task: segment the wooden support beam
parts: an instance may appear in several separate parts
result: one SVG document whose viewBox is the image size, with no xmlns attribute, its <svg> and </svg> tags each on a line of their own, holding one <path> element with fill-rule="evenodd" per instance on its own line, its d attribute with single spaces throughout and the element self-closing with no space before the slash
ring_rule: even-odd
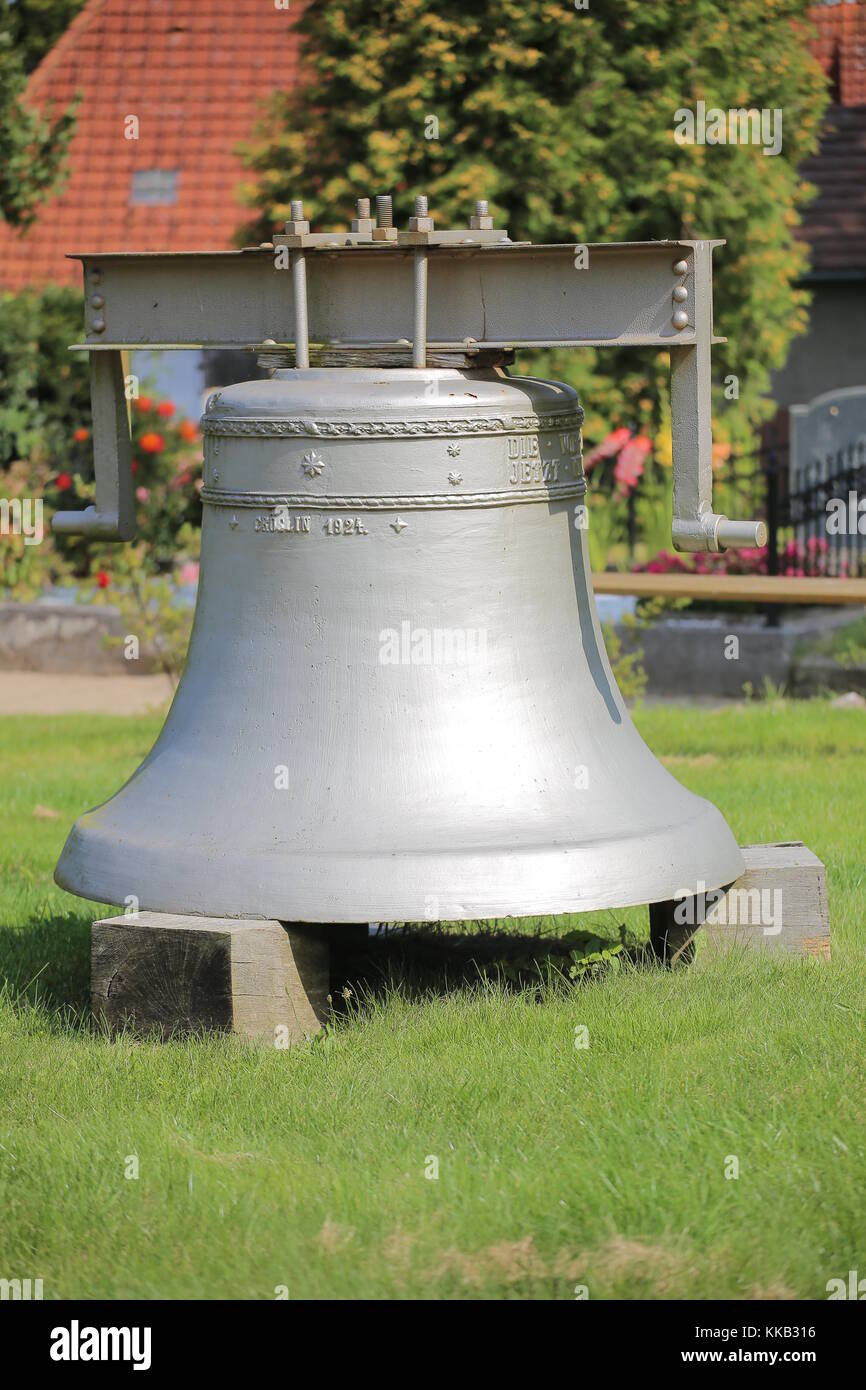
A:
<svg viewBox="0 0 866 1390">
<path fill-rule="evenodd" d="M 830 960 L 830 927 L 825 866 L 801 841 L 742 846 L 746 870 L 730 888 L 722 901 L 710 908 L 705 917 L 706 948 L 702 956 L 738 948 L 791 956 L 810 955 L 826 962 Z"/>
<path fill-rule="evenodd" d="M 799 841 L 741 846 L 746 870 L 725 892 L 698 885 L 696 895 L 650 904 L 650 947 L 659 960 L 670 967 L 695 961 L 697 942 L 705 936 L 705 948 L 697 957 L 698 964 L 737 947 L 789 956 L 809 955 L 821 960 L 830 960 L 830 929 L 825 866 L 803 843 Z"/>
<path fill-rule="evenodd" d="M 238 920 L 144 912 L 94 922 L 92 936 L 92 998 L 94 1014 L 112 1030 L 130 1026 L 136 1034 L 155 1034 L 163 1038 L 201 1030 L 230 1033 L 282 1048 L 320 1031 L 328 1010 L 329 978 L 329 938 L 321 927 L 264 920 Z"/>
<path fill-rule="evenodd" d="M 866 579 L 822 578 L 793 578 L 769 576 L 746 576 L 675 573 L 670 574 L 598 572 L 592 575 L 595 594 L 631 595 L 638 597 L 683 597 L 723 602 L 744 601 L 760 603 L 836 605 L 866 605 Z"/>
</svg>

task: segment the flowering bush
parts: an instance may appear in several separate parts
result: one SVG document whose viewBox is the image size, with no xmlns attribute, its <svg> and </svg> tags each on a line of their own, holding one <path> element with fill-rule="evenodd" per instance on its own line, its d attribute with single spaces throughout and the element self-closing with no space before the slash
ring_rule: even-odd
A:
<svg viewBox="0 0 866 1390">
<path fill-rule="evenodd" d="M 830 559 L 828 543 L 824 537 L 809 537 L 805 543 L 795 539 L 787 541 L 782 552 L 783 567 L 780 572 L 788 577 L 801 577 L 807 575 L 824 577 L 831 574 L 843 577 L 848 573 L 848 566 L 843 557 L 837 557 L 832 570 L 828 567 Z"/>
<path fill-rule="evenodd" d="M 624 426 L 609 433 L 604 440 L 587 454 L 584 460 L 584 468 L 587 475 L 600 463 L 615 457 L 616 461 L 612 471 L 612 477 L 617 493 L 625 499 L 637 485 L 644 473 L 646 461 L 652 450 L 652 440 L 644 434 L 634 434 Z"/>
<path fill-rule="evenodd" d="M 202 458 L 198 428 L 189 420 L 176 420 L 176 406 L 170 401 L 143 396 L 132 402 L 132 446 L 138 533 L 135 541 L 125 544 L 78 544 L 77 556 L 81 575 L 89 581 L 86 591 L 90 600 L 109 604 L 120 612 L 127 633 L 137 636 L 142 655 L 148 654 L 175 680 L 183 666 L 192 619 L 191 587 L 197 582 L 201 519 Z M 84 505 L 92 498 L 93 486 L 78 473 L 56 475 L 55 488 L 74 495 L 64 499 L 63 506 Z"/>
<path fill-rule="evenodd" d="M 764 546 L 750 549 L 734 549 L 718 553 L 697 553 L 685 555 L 662 550 L 650 562 L 633 566 L 634 572 L 711 574 L 723 572 L 733 575 L 762 575 L 768 572 L 768 548 Z M 842 559 L 830 570 L 828 544 L 825 538 L 811 537 L 804 543 L 797 539 L 788 540 L 784 547 L 779 575 L 790 577 L 845 575 L 848 567 Z"/>
<path fill-rule="evenodd" d="M 199 432 L 190 420 L 173 421 L 176 409 L 173 403 L 143 396 L 132 402 L 132 469 L 135 486 L 138 534 L 143 546 L 141 561 L 154 575 L 174 572 L 190 559 L 190 531 L 201 528 L 200 498 L 202 461 Z M 87 431 L 70 469 L 57 474 L 53 481 L 58 504 L 66 508 L 85 506 L 94 499 L 94 484 L 89 480 L 90 466 L 89 435 Z M 119 550 L 115 544 L 86 545 L 74 540 L 77 574 L 93 576 L 99 570 L 111 576 Z M 77 440 L 82 431 L 75 430 L 72 439 Z M 194 556 L 198 556 L 198 544 L 193 545 Z"/>
<path fill-rule="evenodd" d="M 662 550 L 648 563 L 634 566 L 634 572 L 643 572 L 656 574 L 675 573 L 689 573 L 702 574 L 724 572 L 732 574 L 752 575 L 766 573 L 768 547 L 750 549 L 730 550 L 717 553 L 696 552 L 685 555 Z"/>
<path fill-rule="evenodd" d="M 12 525 L 0 536 L 0 600 L 12 596 L 26 601 L 37 597 L 54 582 L 63 567 L 49 529 L 49 510 L 42 501 L 50 473 L 46 464 L 19 460 L 6 469 L 2 476 L 2 494 L 12 518 L 15 508 L 24 523 L 16 527 Z"/>
</svg>

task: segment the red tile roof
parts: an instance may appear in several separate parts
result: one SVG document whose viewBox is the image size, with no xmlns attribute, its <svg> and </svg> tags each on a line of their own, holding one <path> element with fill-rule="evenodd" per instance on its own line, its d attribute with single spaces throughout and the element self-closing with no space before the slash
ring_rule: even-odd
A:
<svg viewBox="0 0 866 1390">
<path fill-rule="evenodd" d="M 835 87 L 833 100 L 844 107 L 866 106 L 866 4 L 861 0 L 841 0 L 841 3 L 818 5 L 810 8 L 809 17 L 819 33 L 809 46 Z"/>
<path fill-rule="evenodd" d="M 63 195 L 46 203 L 28 233 L 17 233 L 0 222 L 0 289 L 80 281 L 80 264 L 63 259 L 66 251 L 227 249 L 232 246 L 235 232 L 252 214 L 236 196 L 245 175 L 235 147 L 250 136 L 264 100 L 275 88 L 289 89 L 299 78 L 298 40 L 292 29 L 302 6 L 294 0 L 290 9 L 277 8 L 273 0 L 136 0 L 91 0 L 30 77 L 27 94 L 29 104 L 63 109 L 78 91 L 82 95 L 67 163 L 68 181 Z M 129 204 L 134 172 L 177 170 L 177 201 L 171 205 Z M 139 118 L 139 140 L 124 138 L 124 119 L 131 114 Z"/>
</svg>

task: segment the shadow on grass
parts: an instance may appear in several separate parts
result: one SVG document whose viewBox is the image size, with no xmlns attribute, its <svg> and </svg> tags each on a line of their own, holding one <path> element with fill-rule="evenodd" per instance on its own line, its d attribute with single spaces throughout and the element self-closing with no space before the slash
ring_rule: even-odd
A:
<svg viewBox="0 0 866 1390">
<path fill-rule="evenodd" d="M 364 928 L 335 926 L 330 928 L 331 958 L 330 986 L 334 1014 L 344 1014 L 365 999 L 380 999 L 394 990 L 413 1000 L 479 988 L 487 983 L 541 997 L 550 987 L 567 989 L 630 965 L 644 966 L 652 962 L 645 945 L 627 942 L 624 926 L 617 939 L 609 937 L 610 927 L 553 934 L 559 922 L 550 918 L 545 932 L 516 933 L 510 923 L 408 924 L 380 928 L 377 935 L 364 935 Z M 16 927 L 0 931 L 0 988 L 16 1007 L 38 1007 L 49 1028 L 66 1032 L 70 1026 L 86 1031 L 101 1031 L 90 1011 L 90 965 L 92 913 L 36 916 Z"/>
<path fill-rule="evenodd" d="M 56 1014 L 58 1027 L 66 1027 L 72 1018 L 80 1020 L 89 1010 L 91 933 L 92 915 L 65 914 L 39 915 L 16 926 L 0 929 L 0 986 L 13 1001 L 40 1006 L 52 1017 Z"/>
<path fill-rule="evenodd" d="M 365 941 L 334 927 L 331 938 L 331 993 L 335 1013 L 345 1013 L 351 999 L 378 998 L 396 989 L 409 998 L 440 996 L 493 983 L 513 991 L 541 993 L 553 987 L 569 988 L 627 966 L 644 966 L 655 961 L 644 944 L 626 943 L 624 927 L 616 940 L 589 930 L 571 930 L 562 936 L 504 931 L 495 923 L 461 924 L 457 927 L 425 923 L 383 929 Z"/>
</svg>

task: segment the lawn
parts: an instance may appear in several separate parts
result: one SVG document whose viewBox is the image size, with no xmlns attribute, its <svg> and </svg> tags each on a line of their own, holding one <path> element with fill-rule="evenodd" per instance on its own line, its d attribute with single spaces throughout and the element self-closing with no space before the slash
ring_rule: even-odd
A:
<svg viewBox="0 0 866 1390">
<path fill-rule="evenodd" d="M 159 1043 L 107 1040 L 94 1030 L 87 1013 L 90 922 L 97 911 L 53 886 L 52 868 L 74 816 L 114 791 L 150 747 L 159 720 L 121 717 L 8 718 L 0 722 L 0 977 L 7 981 L 0 1008 L 0 1277 L 43 1278 L 45 1297 L 327 1298 L 336 1297 L 572 1297 L 584 1285 L 591 1297 L 824 1297 L 828 1279 L 866 1268 L 866 1053 L 863 1019 L 866 996 L 866 715 L 825 703 L 775 701 L 715 711 L 659 707 L 640 713 L 641 731 L 677 777 L 721 806 L 741 843 L 802 838 L 827 864 L 833 940 L 831 963 L 731 958 L 673 971 L 632 964 L 591 981 L 509 987 L 495 975 L 417 963 L 409 932 L 357 970 L 369 981 L 319 1040 L 287 1051 L 251 1048 L 225 1037 Z M 642 913 L 593 918 L 600 934 L 614 939 L 623 920 L 634 939 L 647 931 Z M 545 934 L 563 934 L 571 921 L 539 923 Z M 587 1028 L 589 1047 L 575 1048 L 575 1028 Z"/>
</svg>

